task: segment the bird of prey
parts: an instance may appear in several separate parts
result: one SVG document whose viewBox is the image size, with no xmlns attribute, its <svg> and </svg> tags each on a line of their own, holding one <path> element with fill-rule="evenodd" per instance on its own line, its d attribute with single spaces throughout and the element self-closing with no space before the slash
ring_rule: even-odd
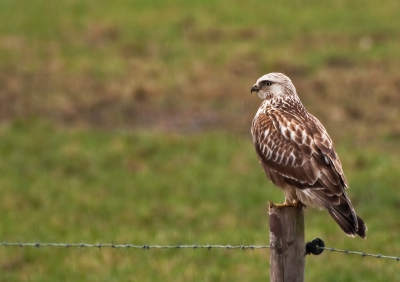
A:
<svg viewBox="0 0 400 282">
<path fill-rule="evenodd" d="M 285 202 L 281 204 L 271 204 L 277 208 L 291 206 L 300 207 L 304 205 L 327 210 L 343 231 L 348 235 L 353 237 L 357 235 L 365 239 L 367 227 L 363 220 L 357 215 L 345 190 L 348 186 L 347 181 L 343 172 L 340 160 L 334 148 L 333 143 L 326 130 L 317 118 L 307 112 L 302 104 L 290 79 L 282 73 L 270 73 L 261 77 L 251 88 L 251 93 L 255 91 L 263 101 L 254 118 L 251 129 L 254 144 L 261 166 L 269 180 L 276 186 L 282 189 L 285 195 Z"/>
</svg>

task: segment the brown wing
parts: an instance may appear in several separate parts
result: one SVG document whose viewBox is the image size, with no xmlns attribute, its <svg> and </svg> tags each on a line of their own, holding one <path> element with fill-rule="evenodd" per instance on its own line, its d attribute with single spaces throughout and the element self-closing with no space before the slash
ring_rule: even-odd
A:
<svg viewBox="0 0 400 282">
<path fill-rule="evenodd" d="M 254 119 L 252 129 L 253 141 L 262 166 L 267 176 L 276 185 L 282 188 L 282 183 L 301 190 L 303 199 L 307 199 L 309 203 L 321 207 L 325 207 L 343 230 L 349 235 L 353 236 L 359 232 L 364 238 L 366 228 L 364 222 L 356 215 L 351 203 L 344 189 L 347 185 L 347 181 L 342 170 L 341 163 L 334 149 L 332 141 L 321 123 L 314 117 L 310 115 L 295 115 L 275 110 L 269 110 L 267 115 L 260 112 Z M 358 231 L 358 225 L 364 225 L 364 231 Z"/>
<path fill-rule="evenodd" d="M 287 181 L 293 186 L 300 189 L 313 188 L 326 188 L 329 194 L 340 196 L 343 192 L 343 187 L 347 186 L 346 180 L 342 171 L 340 162 L 334 150 L 331 140 L 322 126 L 316 119 L 304 120 L 289 114 L 283 114 L 278 111 L 269 111 L 268 115 L 260 113 L 253 123 L 253 140 L 261 162 Z"/>
</svg>

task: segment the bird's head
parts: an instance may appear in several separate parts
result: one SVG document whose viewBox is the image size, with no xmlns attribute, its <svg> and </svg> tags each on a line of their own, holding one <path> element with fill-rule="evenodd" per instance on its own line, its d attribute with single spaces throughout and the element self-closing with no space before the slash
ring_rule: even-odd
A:
<svg viewBox="0 0 400 282">
<path fill-rule="evenodd" d="M 275 97 L 290 98 L 296 98 L 297 96 L 296 90 L 290 79 L 285 75 L 281 73 L 269 73 L 259 78 L 255 84 L 251 88 L 251 94 L 254 90 L 261 99 L 271 99 Z"/>
</svg>

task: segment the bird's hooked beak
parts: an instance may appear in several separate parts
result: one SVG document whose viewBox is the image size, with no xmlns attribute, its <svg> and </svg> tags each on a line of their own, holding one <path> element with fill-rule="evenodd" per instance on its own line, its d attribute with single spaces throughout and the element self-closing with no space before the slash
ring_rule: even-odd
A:
<svg viewBox="0 0 400 282">
<path fill-rule="evenodd" d="M 253 91 L 258 92 L 260 89 L 257 84 L 254 84 L 251 88 L 251 95 Z"/>
</svg>

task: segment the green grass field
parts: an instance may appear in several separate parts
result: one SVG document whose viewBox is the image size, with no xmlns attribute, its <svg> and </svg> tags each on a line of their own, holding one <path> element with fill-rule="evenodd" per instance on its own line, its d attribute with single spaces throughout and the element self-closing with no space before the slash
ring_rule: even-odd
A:
<svg viewBox="0 0 400 282">
<path fill-rule="evenodd" d="M 196 3 L 185 1 L 92 1 L 64 0 L 0 1 L 0 242 L 40 242 L 142 244 L 174 245 L 179 244 L 265 245 L 269 243 L 267 201 L 283 201 L 283 193 L 268 182 L 258 163 L 249 132 L 252 118 L 261 101 L 248 91 L 259 76 L 271 71 L 282 71 L 291 77 L 306 108 L 323 122 L 334 141 L 350 185 L 349 194 L 358 214 L 365 220 L 369 228 L 366 240 L 347 237 L 326 212 L 306 209 L 306 241 L 320 236 L 327 245 L 336 248 L 400 256 L 400 110 L 399 48 L 400 44 L 400 1 L 337 1 L 327 4 L 320 1 L 204 1 Z M 0 246 L 0 281 L 269 281 L 269 250 L 154 250 L 75 248 L 24 248 Z M 400 265 L 396 261 L 325 252 L 320 256 L 306 258 L 306 281 L 400 281 Z"/>
<path fill-rule="evenodd" d="M 267 200 L 279 201 L 283 198 L 280 192 L 267 183 L 254 155 L 250 140 L 227 133 L 204 133 L 188 136 L 138 132 L 60 131 L 39 123 L 24 125 L 18 123 L 2 129 L 0 151 L 2 155 L 0 184 L 2 188 L 2 241 L 41 242 L 69 242 L 159 244 L 268 244 L 268 231 Z M 179 250 L 61 249 L 50 248 L 38 249 L 3 247 L 0 254 L 3 281 L 46 281 L 63 280 L 116 281 L 123 280 L 146 281 L 244 281 L 267 280 L 269 252 L 264 250 Z M 398 246 L 399 227 L 397 212 L 400 205 L 397 190 L 399 161 L 397 156 L 390 155 L 375 147 L 351 148 L 339 147 L 352 188 L 349 192 L 358 211 L 368 223 L 369 231 L 367 240 L 347 238 L 326 213 L 306 209 L 306 238 L 322 237 L 329 246 L 375 253 L 393 254 Z M 314 281 L 323 274 L 327 281 L 385 281 L 399 278 L 397 262 L 325 252 L 321 257 L 307 257 L 307 279 Z"/>
</svg>

